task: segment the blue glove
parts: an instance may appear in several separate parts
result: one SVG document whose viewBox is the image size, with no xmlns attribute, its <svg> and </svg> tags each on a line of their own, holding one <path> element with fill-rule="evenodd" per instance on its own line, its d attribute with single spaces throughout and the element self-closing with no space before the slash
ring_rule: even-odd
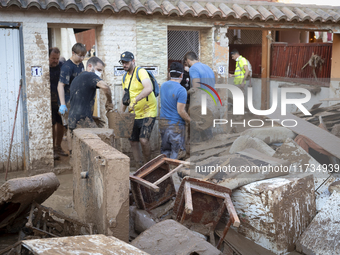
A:
<svg viewBox="0 0 340 255">
<path fill-rule="evenodd" d="M 67 108 L 66 105 L 60 105 L 59 109 L 59 113 L 63 115 L 67 112 Z"/>
</svg>

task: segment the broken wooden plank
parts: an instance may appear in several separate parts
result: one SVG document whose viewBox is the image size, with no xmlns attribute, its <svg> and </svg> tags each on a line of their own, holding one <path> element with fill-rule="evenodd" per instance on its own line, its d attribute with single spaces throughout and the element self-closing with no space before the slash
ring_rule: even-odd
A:
<svg viewBox="0 0 340 255">
<path fill-rule="evenodd" d="M 340 144 L 340 138 L 339 138 L 328 132 L 300 118 L 293 115 L 294 114 L 288 113 L 284 116 L 278 111 L 266 116 L 269 118 L 280 124 L 282 119 L 291 119 L 296 121 L 297 125 L 294 127 L 286 127 L 290 129 L 295 133 L 303 135 L 309 138 L 328 152 L 340 159 L 340 152 L 339 148 Z"/>
<path fill-rule="evenodd" d="M 169 172 L 169 173 L 165 175 L 155 182 L 153 184 L 157 186 L 157 185 L 161 183 L 168 178 L 172 176 L 171 175 L 180 169 L 185 165 L 181 164 L 175 168 Z"/>
<path fill-rule="evenodd" d="M 237 214 L 230 197 L 229 194 L 227 194 L 224 203 L 225 201 L 225 204 L 231 219 L 232 219 L 232 223 L 234 227 L 239 227 L 240 225 L 240 221 Z"/>
<path fill-rule="evenodd" d="M 186 161 L 178 160 L 176 159 L 164 158 L 165 162 L 169 163 L 170 164 L 175 164 L 177 165 L 182 164 L 186 166 L 190 166 L 191 164 L 190 162 Z"/>
<path fill-rule="evenodd" d="M 150 189 L 155 192 L 159 192 L 159 190 L 160 188 L 152 183 L 145 180 L 141 178 L 136 176 L 130 175 L 130 180 L 134 181 L 139 184 L 149 189 Z"/>
<path fill-rule="evenodd" d="M 185 207 L 185 213 L 190 215 L 191 213 L 192 215 L 193 209 L 193 205 L 192 201 L 191 190 L 190 183 L 188 182 L 186 182 L 184 188 Z"/>
</svg>

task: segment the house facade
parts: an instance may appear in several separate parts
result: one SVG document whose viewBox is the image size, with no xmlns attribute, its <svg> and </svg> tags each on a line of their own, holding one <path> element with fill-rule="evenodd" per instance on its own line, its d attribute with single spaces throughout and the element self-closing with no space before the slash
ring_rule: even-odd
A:
<svg viewBox="0 0 340 255">
<path fill-rule="evenodd" d="M 0 23 L 2 51 L 6 53 L 6 57 L 1 62 L 1 123 L 0 172 L 5 172 L 14 118 L 16 100 L 22 83 L 19 108 L 12 150 L 10 171 L 23 170 L 34 171 L 38 169 L 52 170 L 54 166 L 53 155 L 48 53 L 50 36 L 49 30 L 62 28 L 95 29 L 96 39 L 96 55 L 106 63 L 104 78 L 110 85 L 113 93 L 113 100 L 118 106 L 121 98 L 121 84 L 122 73 L 118 62 L 121 52 L 128 51 L 135 53 L 137 65 L 153 69 L 160 84 L 167 80 L 168 65 L 170 60 L 169 49 L 176 57 L 176 50 L 185 47 L 198 51 L 200 61 L 210 66 L 215 73 L 219 84 L 228 83 L 229 43 L 227 35 L 228 29 L 253 29 L 262 30 L 262 52 L 270 47 L 270 30 L 333 31 L 332 78 L 339 78 L 340 62 L 340 7 L 328 7 L 289 5 L 280 3 L 229 1 L 199 2 L 192 1 L 116 0 L 80 1 L 32 0 L 28 1 L 18 0 L 9 0 L 0 2 Z M 270 65 L 262 53 L 262 67 L 266 69 Z M 339 83 L 334 82 L 329 89 L 336 93 Z M 261 89 L 261 80 L 259 92 L 262 97 L 267 97 L 268 91 Z M 100 105 L 100 116 L 105 118 L 104 105 Z M 156 130 L 152 144 L 157 144 L 158 134 Z M 193 39 L 188 43 L 183 42 L 182 36 Z M 267 78 L 267 73 L 264 69 L 261 78 Z"/>
</svg>

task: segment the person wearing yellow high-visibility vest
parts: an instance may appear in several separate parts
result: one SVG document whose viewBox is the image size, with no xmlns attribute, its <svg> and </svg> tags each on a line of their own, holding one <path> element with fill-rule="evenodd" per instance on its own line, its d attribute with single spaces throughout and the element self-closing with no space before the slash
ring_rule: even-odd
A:
<svg viewBox="0 0 340 255">
<path fill-rule="evenodd" d="M 229 77 L 234 77 L 234 84 L 237 85 L 245 92 L 246 83 L 246 79 L 250 73 L 249 66 L 248 68 L 248 63 L 247 59 L 240 55 L 238 51 L 234 49 L 233 51 L 232 49 L 231 55 L 232 59 L 236 61 L 236 66 L 234 74 L 229 74 Z"/>
</svg>

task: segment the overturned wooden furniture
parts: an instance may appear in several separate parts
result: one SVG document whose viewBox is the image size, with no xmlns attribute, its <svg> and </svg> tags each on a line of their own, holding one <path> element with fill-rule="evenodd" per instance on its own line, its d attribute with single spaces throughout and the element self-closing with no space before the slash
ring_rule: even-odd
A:
<svg viewBox="0 0 340 255">
<path fill-rule="evenodd" d="M 130 175 L 131 187 L 132 193 L 135 201 L 138 208 L 146 210 L 150 210 L 160 205 L 169 200 L 176 195 L 176 191 L 174 185 L 171 175 L 185 165 L 190 165 L 190 163 L 188 162 L 168 158 L 164 155 L 160 155 L 155 158 L 143 166 L 137 171 L 132 175 Z M 177 166 L 177 167 L 170 171 L 170 164 Z"/>
<path fill-rule="evenodd" d="M 213 233 L 220 219 L 227 209 L 229 216 L 229 220 L 217 245 L 218 249 L 223 241 L 231 225 L 239 228 L 240 222 L 230 197 L 232 191 L 228 188 L 194 178 L 185 177 L 182 182 L 177 195 L 174 208 L 174 213 L 176 220 L 185 226 L 204 235 L 209 235 L 211 236 L 210 240 L 215 246 Z"/>
</svg>

